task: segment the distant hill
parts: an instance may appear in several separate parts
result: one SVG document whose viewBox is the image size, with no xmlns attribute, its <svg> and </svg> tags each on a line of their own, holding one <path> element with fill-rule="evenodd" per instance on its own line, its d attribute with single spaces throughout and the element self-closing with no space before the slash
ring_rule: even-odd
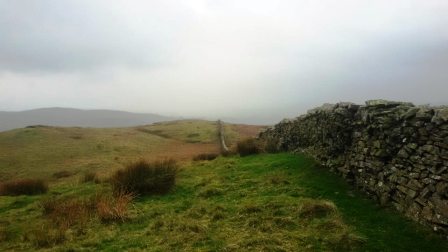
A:
<svg viewBox="0 0 448 252">
<path fill-rule="evenodd" d="M 17 128 L 21 128 L 32 125 L 68 126 L 91 127 L 124 127 L 142 125 L 157 122 L 175 120 L 180 118 L 169 117 L 147 113 L 132 113 L 123 111 L 105 110 L 86 110 L 67 108 L 44 108 L 17 112 L 8 112 L 0 111 L 0 132 Z"/>
</svg>

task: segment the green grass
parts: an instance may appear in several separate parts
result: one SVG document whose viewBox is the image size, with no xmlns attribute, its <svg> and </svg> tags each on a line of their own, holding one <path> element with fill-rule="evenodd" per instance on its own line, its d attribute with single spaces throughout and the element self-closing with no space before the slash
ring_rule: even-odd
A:
<svg viewBox="0 0 448 252">
<path fill-rule="evenodd" d="M 118 251 L 126 250 L 165 251 L 371 251 L 448 251 L 448 242 L 429 230 L 402 217 L 393 210 L 381 207 L 354 191 L 341 178 L 318 167 L 310 158 L 288 154 L 266 154 L 246 157 L 219 158 L 213 161 L 193 162 L 180 170 L 176 187 L 172 193 L 161 196 L 148 196 L 137 199 L 131 212 L 131 219 L 124 223 L 103 224 L 98 220 L 92 219 L 81 233 L 68 232 L 64 243 L 46 249 L 53 250 L 95 250 Z M 0 240 L 0 250 L 35 250 L 35 245 L 26 239 L 28 231 L 41 228 L 45 221 L 38 203 L 47 196 L 21 196 L 17 197 L 0 197 Z M 90 183 L 85 184 L 65 183 L 51 188 L 49 194 L 64 196 L 87 196 L 106 189 L 107 185 Z"/>
</svg>

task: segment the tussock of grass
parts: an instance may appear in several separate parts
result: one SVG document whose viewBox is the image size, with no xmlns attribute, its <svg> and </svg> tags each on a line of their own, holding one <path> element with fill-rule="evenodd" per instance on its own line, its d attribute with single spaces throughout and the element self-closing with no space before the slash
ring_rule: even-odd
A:
<svg viewBox="0 0 448 252">
<path fill-rule="evenodd" d="M 48 190 L 48 186 L 46 182 L 40 179 L 15 179 L 17 180 L 13 180 L 5 182 L 1 184 L 0 185 L 0 195 L 8 195 L 12 196 L 23 195 L 33 195 L 46 193 Z"/>
<path fill-rule="evenodd" d="M 129 216 L 128 210 L 133 199 L 132 195 L 124 193 L 114 196 L 109 193 L 103 192 L 91 197 L 51 197 L 43 199 L 40 203 L 41 209 L 46 222 L 27 232 L 26 239 L 33 243 L 35 247 L 50 247 L 63 243 L 73 237 L 73 235 L 77 236 L 85 234 L 90 224 L 97 218 L 102 222 L 123 222 L 127 220 Z M 42 233 L 43 228 L 47 231 Z"/>
<path fill-rule="evenodd" d="M 173 160 L 167 160 L 152 162 L 147 162 L 143 160 L 128 165 L 125 169 L 119 170 L 111 177 L 110 181 L 112 185 L 114 192 L 127 192 L 141 195 L 160 194 L 164 194 L 170 191 L 174 187 L 177 170 L 177 163 Z"/>
<path fill-rule="evenodd" d="M 125 222 L 129 217 L 129 208 L 134 199 L 134 195 L 132 193 L 120 192 L 113 194 L 105 192 L 102 192 L 90 197 L 69 197 L 64 198 L 50 197 L 42 200 L 40 203 L 43 215 L 49 219 L 51 223 L 60 229 L 65 230 L 74 226 L 84 227 L 92 218 L 96 216 L 103 222 Z"/>
<path fill-rule="evenodd" d="M 243 140 L 242 140 L 237 143 L 236 150 L 239 155 L 243 157 L 246 156 L 257 154 L 261 152 L 261 148 L 259 143 L 258 142 L 255 138 L 248 138 Z"/>
<path fill-rule="evenodd" d="M 95 204 L 92 200 L 84 198 L 63 198 L 49 197 L 51 198 L 44 199 L 41 203 L 42 211 L 44 216 L 48 218 L 52 224 L 53 224 L 61 230 L 66 230 L 74 225 L 85 226 L 89 220 L 94 210 Z"/>
<path fill-rule="evenodd" d="M 95 200 L 96 202 L 96 210 L 98 216 L 102 222 L 125 222 L 129 217 L 129 206 L 132 202 L 135 196 L 131 193 L 121 192 L 117 192 L 114 196 L 107 194 L 101 194 L 97 196 Z"/>
</svg>

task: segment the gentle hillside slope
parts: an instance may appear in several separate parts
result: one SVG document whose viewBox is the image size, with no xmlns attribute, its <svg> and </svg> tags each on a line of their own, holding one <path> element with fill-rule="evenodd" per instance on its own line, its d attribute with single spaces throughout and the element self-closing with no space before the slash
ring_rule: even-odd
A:
<svg viewBox="0 0 448 252">
<path fill-rule="evenodd" d="M 138 198 L 131 209 L 131 218 L 123 222 L 104 223 L 95 218 L 81 224 L 75 224 L 68 229 L 63 237 L 56 236 L 53 227 L 43 230 L 44 223 L 51 220 L 43 214 L 40 202 L 50 196 L 0 197 L 0 238 L 0 250 L 32 250 L 39 249 L 70 251 L 86 250 L 93 251 L 300 251 L 448 251 L 448 242 L 429 230 L 403 218 L 394 211 L 382 208 L 355 192 L 338 176 L 318 167 L 314 161 L 306 157 L 288 154 L 272 154 L 268 155 L 258 155 L 242 158 L 236 157 L 222 158 L 212 161 L 197 162 L 184 166 L 178 175 L 177 184 L 172 192 L 163 196 L 146 196 Z M 60 197 L 89 197 L 106 188 L 107 184 L 75 184 L 54 185 L 48 193 Z"/>
<path fill-rule="evenodd" d="M 0 131 L 26 127 L 32 125 L 45 125 L 69 127 L 75 126 L 84 127 L 125 127 L 149 124 L 156 122 L 176 120 L 180 118 L 168 117 L 154 114 L 144 113 L 132 113 L 123 111 L 105 110 L 84 110 L 68 108 L 44 108 L 40 109 L 16 112 L 4 112 L 0 111 Z"/>
<path fill-rule="evenodd" d="M 90 171 L 97 171 L 104 174 L 121 167 L 131 161 L 142 158 L 149 160 L 154 160 L 166 158 L 173 158 L 179 160 L 190 160 L 193 156 L 203 153 L 219 153 L 219 148 L 216 122 L 195 120 L 183 120 L 129 128 L 77 128 L 41 127 L 18 129 L 0 133 L 0 181 L 21 177 L 49 178 L 53 173 L 64 171 L 79 173 Z M 239 130 L 237 126 L 229 125 L 226 131 L 234 139 L 244 136 L 255 136 L 262 128 L 257 126 L 245 126 L 245 128 L 253 128 L 250 132 Z"/>
</svg>

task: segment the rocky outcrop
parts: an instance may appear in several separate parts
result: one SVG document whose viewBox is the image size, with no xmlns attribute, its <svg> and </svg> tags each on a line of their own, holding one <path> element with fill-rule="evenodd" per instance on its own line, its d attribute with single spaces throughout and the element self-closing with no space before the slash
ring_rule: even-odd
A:
<svg viewBox="0 0 448 252">
<path fill-rule="evenodd" d="M 414 220 L 430 226 L 436 231 L 448 233 L 448 107 L 415 106 L 409 103 L 380 100 L 370 100 L 363 106 L 350 103 L 327 104 L 321 107 L 308 111 L 308 113 L 293 120 L 285 120 L 260 134 L 260 138 L 276 143 L 277 150 L 305 152 L 314 157 L 324 165 L 342 176 L 382 204 L 391 204 L 398 210 Z"/>
</svg>

